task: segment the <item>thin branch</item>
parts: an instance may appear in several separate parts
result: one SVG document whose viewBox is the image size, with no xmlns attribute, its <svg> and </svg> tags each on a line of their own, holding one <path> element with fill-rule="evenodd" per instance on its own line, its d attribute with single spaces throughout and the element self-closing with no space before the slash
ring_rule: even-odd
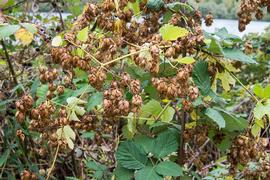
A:
<svg viewBox="0 0 270 180">
<path fill-rule="evenodd" d="M 13 66 L 11 62 L 10 56 L 9 55 L 7 49 L 3 40 L 1 40 L 1 44 L 3 48 L 6 58 L 6 60 L 7 60 L 11 75 L 12 75 L 15 86 L 16 84 L 17 86 L 18 82 L 16 78 L 15 72 Z"/>
<path fill-rule="evenodd" d="M 19 2 L 13 5 L 2 9 L 2 11 L 6 11 L 16 7 L 16 6 L 20 6 L 19 5 L 24 3 L 27 1 L 25 0 L 21 1 L 19 1 Z"/>
</svg>

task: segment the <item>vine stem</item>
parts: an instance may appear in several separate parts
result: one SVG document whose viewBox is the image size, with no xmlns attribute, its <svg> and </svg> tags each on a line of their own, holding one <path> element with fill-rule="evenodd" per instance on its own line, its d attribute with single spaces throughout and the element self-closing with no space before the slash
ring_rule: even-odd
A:
<svg viewBox="0 0 270 180">
<path fill-rule="evenodd" d="M 102 64 L 103 67 L 110 64 L 118 61 L 133 55 L 138 54 L 145 51 L 149 50 L 149 48 L 144 48 L 146 49 L 142 49 L 138 51 L 127 54 L 123 56 L 117 58 L 108 62 Z"/>
<path fill-rule="evenodd" d="M 179 142 L 180 144 L 178 152 L 178 163 L 179 165 L 183 165 L 184 163 L 185 156 L 184 145 L 184 138 L 185 124 L 188 117 L 188 113 L 187 112 L 183 112 L 183 116 L 184 117 L 180 118 L 181 129 L 180 138 L 180 142 Z"/>
<path fill-rule="evenodd" d="M 148 48 L 145 48 L 141 49 L 137 51 L 127 54 L 112 60 L 108 62 L 102 64 L 103 67 L 110 64 L 126 58 L 133 55 L 138 54 L 142 52 L 147 51 L 150 49 Z M 171 47 L 171 45 L 169 46 L 159 46 L 159 48 L 166 48 Z"/>
<path fill-rule="evenodd" d="M 60 143 L 58 143 L 54 158 L 51 166 L 48 173 L 46 180 L 49 180 L 51 174 L 53 169 L 54 169 L 55 164 L 58 154 L 60 147 Z"/>
<path fill-rule="evenodd" d="M 171 101 L 171 99 L 165 106 L 162 110 L 158 115 L 157 118 L 154 119 L 158 120 L 159 119 L 168 107 L 170 105 Z"/>
</svg>

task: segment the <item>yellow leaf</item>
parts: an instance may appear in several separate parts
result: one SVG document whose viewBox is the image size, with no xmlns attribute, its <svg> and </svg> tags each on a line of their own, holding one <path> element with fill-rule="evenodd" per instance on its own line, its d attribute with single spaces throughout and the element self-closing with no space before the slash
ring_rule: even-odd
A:
<svg viewBox="0 0 270 180">
<path fill-rule="evenodd" d="M 190 114 L 190 115 L 193 121 L 194 119 L 196 121 L 199 117 L 197 113 L 195 113 L 197 112 L 193 110 Z"/>
<path fill-rule="evenodd" d="M 226 68 L 228 70 L 231 72 L 239 72 L 240 70 L 234 67 L 230 61 L 224 61 L 222 62 L 223 64 Z"/>
<path fill-rule="evenodd" d="M 230 74 L 228 71 L 225 71 L 221 73 L 217 73 L 216 78 L 221 80 L 222 86 L 225 91 L 229 91 L 231 89 L 230 85 L 233 85 L 234 86 L 236 81 L 235 80 Z"/>
<path fill-rule="evenodd" d="M 185 128 L 187 129 L 191 129 L 195 127 L 196 126 L 196 122 L 194 122 L 196 121 L 185 124 Z"/>
<path fill-rule="evenodd" d="M 16 39 L 18 40 L 25 46 L 29 45 L 33 40 L 34 39 L 34 35 L 30 32 L 28 31 L 24 28 L 20 28 L 15 34 Z"/>
<path fill-rule="evenodd" d="M 117 19 L 114 25 L 114 31 L 119 34 L 122 34 L 122 27 L 123 25 L 122 20 L 118 19 L 118 21 Z"/>
<path fill-rule="evenodd" d="M 235 179 L 231 176 L 226 176 L 225 180 L 233 180 Z"/>
<path fill-rule="evenodd" d="M 177 59 L 177 62 L 184 64 L 191 64 L 195 62 L 195 59 L 192 57 L 183 57 L 185 58 L 181 58 Z"/>
</svg>

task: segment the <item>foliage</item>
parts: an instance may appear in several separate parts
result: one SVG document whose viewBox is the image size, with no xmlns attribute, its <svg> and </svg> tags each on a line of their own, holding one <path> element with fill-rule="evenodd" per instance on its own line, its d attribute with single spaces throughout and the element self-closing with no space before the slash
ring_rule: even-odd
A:
<svg viewBox="0 0 270 180">
<path fill-rule="evenodd" d="M 260 36 L 252 34 L 242 38 L 229 34 L 226 28 L 217 29 L 214 33 L 203 32 L 201 28 L 201 18 L 197 16 L 197 9 L 188 2 L 176 2 L 172 0 L 144 1 L 135 1 L 107 0 L 95 4 L 89 3 L 83 8 L 84 1 L 68 1 L 30 2 L 21 2 L 9 1 L 5 4 L 1 4 L 0 19 L 0 35 L 1 45 L 0 68 L 2 77 L 0 95 L 0 119 L 1 125 L 0 140 L 0 179 L 51 179 L 124 179 L 147 180 L 184 178 L 203 179 L 237 179 L 253 177 L 254 173 L 262 179 L 266 178 L 269 168 L 269 143 L 270 93 L 269 77 L 269 29 Z M 201 3 L 202 12 L 211 5 L 224 15 L 227 10 L 221 5 L 224 1 L 215 1 L 215 5 L 208 1 Z M 41 15 L 39 11 L 48 9 L 50 6 L 59 14 L 47 17 Z M 236 3 L 228 0 L 226 7 L 231 14 Z M 63 19 L 61 10 L 66 8 L 73 14 Z M 26 3 L 25 8 L 19 3 Z"/>
</svg>

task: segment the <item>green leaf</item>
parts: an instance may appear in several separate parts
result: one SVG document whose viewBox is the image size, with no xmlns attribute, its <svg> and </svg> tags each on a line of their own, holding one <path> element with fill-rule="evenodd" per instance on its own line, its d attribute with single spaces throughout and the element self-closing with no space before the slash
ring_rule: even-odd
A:
<svg viewBox="0 0 270 180">
<path fill-rule="evenodd" d="M 261 130 L 261 128 L 259 124 L 255 123 L 254 123 L 251 128 L 251 132 L 254 137 L 258 137 Z"/>
<path fill-rule="evenodd" d="M 93 94 L 88 98 L 87 109 L 87 111 L 93 110 L 95 106 L 102 104 L 103 100 L 103 93 L 99 92 L 97 92 Z"/>
<path fill-rule="evenodd" d="M 130 140 L 133 138 L 134 134 L 131 132 L 129 130 L 127 125 L 124 125 L 122 128 L 123 139 L 124 138 Z"/>
<path fill-rule="evenodd" d="M 89 29 L 90 28 L 86 27 L 85 28 L 79 31 L 76 37 L 78 37 L 76 38 L 82 42 L 86 42 L 88 39 L 88 33 Z"/>
<path fill-rule="evenodd" d="M 163 0 L 148 0 L 147 5 L 147 6 L 150 10 L 159 11 L 164 5 L 164 4 Z"/>
<path fill-rule="evenodd" d="M 225 27 L 222 28 L 217 30 L 217 32 L 215 32 L 215 35 L 219 36 L 220 38 L 224 40 L 229 39 L 230 39 L 237 42 L 242 40 L 241 39 L 241 38 L 235 35 L 231 34 L 230 35 Z"/>
<path fill-rule="evenodd" d="M 255 94 L 257 96 L 261 98 L 263 98 L 264 94 L 264 89 L 261 84 L 258 84 L 254 85 L 253 91 Z"/>
<path fill-rule="evenodd" d="M 255 118 L 258 119 L 263 119 L 261 118 L 265 115 L 269 115 L 267 116 L 270 117 L 270 102 L 269 102 L 270 100 L 268 100 L 268 101 L 265 105 L 261 103 L 257 103 L 257 104 L 253 111 L 254 115 Z"/>
<path fill-rule="evenodd" d="M 243 53 L 241 50 L 237 49 L 233 49 L 225 48 L 227 49 L 223 49 L 224 55 L 224 57 L 228 59 L 240 61 L 246 63 L 252 63 L 257 64 L 257 62 L 250 57 Z"/>
<path fill-rule="evenodd" d="M 256 93 L 254 94 L 260 98 L 265 99 L 266 99 L 270 98 L 270 85 L 267 85 L 264 89 L 261 84 L 257 84 L 255 86 L 254 84 L 253 92 Z"/>
<path fill-rule="evenodd" d="M 127 121 L 128 119 L 127 126 L 128 130 L 133 136 L 136 132 L 136 123 L 137 125 L 135 115 L 133 113 L 129 113 L 128 117 Z"/>
<path fill-rule="evenodd" d="M 162 158 L 176 151 L 178 147 L 178 141 L 176 133 L 174 131 L 168 130 L 158 135 L 158 136 L 155 140 L 154 144 L 154 148 L 153 153 L 156 158 Z"/>
<path fill-rule="evenodd" d="M 93 139 L 95 136 L 95 132 L 84 132 L 81 136 L 81 138 L 86 138 Z"/>
<path fill-rule="evenodd" d="M 165 176 L 183 176 L 183 171 L 181 167 L 177 164 L 171 161 L 166 161 L 159 163 L 156 168 L 157 169 L 155 169 L 158 174 Z"/>
<path fill-rule="evenodd" d="M 195 62 L 195 59 L 192 57 L 186 57 L 178 59 L 177 58 L 177 62 L 184 64 L 191 64 Z"/>
<path fill-rule="evenodd" d="M 140 13 L 140 4 L 139 0 L 136 0 L 136 1 L 132 3 L 133 2 L 128 2 L 128 8 L 132 10 L 134 12 L 132 13 L 136 15 Z"/>
<path fill-rule="evenodd" d="M 8 37 L 13 34 L 17 31 L 19 30 L 20 26 L 21 25 L 12 25 L 8 24 L 6 25 L 0 26 L 0 39 L 2 39 Z"/>
<path fill-rule="evenodd" d="M 2 167 L 6 162 L 10 153 L 10 149 L 7 149 L 0 157 L 0 167 Z"/>
<path fill-rule="evenodd" d="M 115 169 L 113 173 L 115 175 L 117 180 L 130 180 L 133 176 L 134 173 L 133 170 L 130 170 L 118 165 Z"/>
<path fill-rule="evenodd" d="M 162 110 L 162 108 L 159 102 L 153 99 L 151 100 L 146 104 L 142 106 L 141 116 L 143 117 L 147 117 L 152 116 L 157 117 Z"/>
<path fill-rule="evenodd" d="M 104 171 L 108 168 L 106 166 L 101 164 L 94 161 L 87 161 L 86 163 L 86 167 L 92 170 L 99 171 Z"/>
<path fill-rule="evenodd" d="M 190 12 L 192 11 L 193 13 L 194 9 L 192 6 L 187 3 L 177 2 L 173 2 L 171 3 L 166 4 L 166 7 L 171 10 L 176 11 L 186 11 Z"/>
<path fill-rule="evenodd" d="M 165 111 L 163 113 L 160 118 L 162 122 L 169 122 L 173 119 L 175 112 L 174 108 L 170 107 L 167 107 Z"/>
<path fill-rule="evenodd" d="M 0 65 L 6 65 L 7 63 L 7 62 L 1 59 L 0 60 Z"/>
<path fill-rule="evenodd" d="M 155 168 L 156 167 L 151 166 L 147 166 L 137 172 L 135 174 L 135 180 L 163 180 L 163 178 L 156 173 Z"/>
<path fill-rule="evenodd" d="M 226 124 L 226 123 L 223 117 L 220 113 L 220 112 L 212 108 L 207 108 L 205 112 L 205 115 L 209 117 L 211 119 L 218 124 L 219 128 L 225 128 Z"/>
<path fill-rule="evenodd" d="M 26 29 L 33 34 L 37 33 L 37 29 L 35 24 L 25 23 L 21 23 L 22 26 Z"/>
<path fill-rule="evenodd" d="M 208 72 L 208 63 L 204 61 L 197 61 L 193 69 L 192 76 L 193 79 L 195 83 L 198 87 L 202 95 L 204 96 L 208 95 L 211 89 L 211 83 L 210 78 Z"/>
<path fill-rule="evenodd" d="M 124 141 L 126 142 L 121 143 L 116 153 L 116 158 L 119 163 L 124 167 L 128 169 L 139 169 L 144 168 L 147 161 L 148 160 L 146 155 L 144 153 L 141 148 L 139 148 L 134 142 L 128 141 Z"/>
<path fill-rule="evenodd" d="M 267 85 L 264 89 L 264 95 L 263 95 L 265 99 L 269 99 L 270 97 L 270 85 Z"/>
<path fill-rule="evenodd" d="M 214 38 L 212 38 L 208 49 L 209 51 L 215 54 L 223 54 L 223 50 L 219 42 L 219 41 Z"/>
<path fill-rule="evenodd" d="M 146 154 L 154 152 L 155 144 L 155 139 L 144 135 L 138 135 L 140 136 L 136 136 L 134 139 L 135 144 L 140 145 L 138 146 L 142 147 Z"/>
<path fill-rule="evenodd" d="M 87 168 L 91 169 L 89 170 L 93 170 L 95 171 L 93 175 L 90 176 L 93 177 L 94 177 L 99 180 L 102 180 L 104 176 L 105 171 L 106 173 L 107 168 L 106 166 L 101 164 L 94 161 L 87 161 L 86 164 Z"/>
<path fill-rule="evenodd" d="M 189 33 L 187 29 L 176 26 L 171 25 L 169 24 L 165 24 L 165 25 L 161 27 L 159 31 L 163 39 L 169 41 L 173 41 L 178 39 L 179 38 L 187 36 L 188 34 Z"/>
<path fill-rule="evenodd" d="M 63 40 L 61 36 L 57 36 L 53 38 L 52 42 L 52 46 L 57 47 L 61 46 L 63 44 Z"/>
<path fill-rule="evenodd" d="M 43 85 L 39 87 L 38 86 L 36 93 L 37 98 L 38 96 L 38 101 L 37 99 L 36 104 L 37 106 L 44 102 L 46 100 L 47 94 L 49 90 L 48 85 Z"/>
<path fill-rule="evenodd" d="M 226 126 L 224 130 L 231 132 L 236 131 L 243 131 L 247 128 L 248 124 L 248 121 L 246 119 L 239 117 L 237 117 L 231 113 L 225 111 L 221 109 L 218 109 L 218 110 L 222 112 L 221 113 L 225 121 Z M 218 108 L 214 108 L 216 109 Z"/>
</svg>

